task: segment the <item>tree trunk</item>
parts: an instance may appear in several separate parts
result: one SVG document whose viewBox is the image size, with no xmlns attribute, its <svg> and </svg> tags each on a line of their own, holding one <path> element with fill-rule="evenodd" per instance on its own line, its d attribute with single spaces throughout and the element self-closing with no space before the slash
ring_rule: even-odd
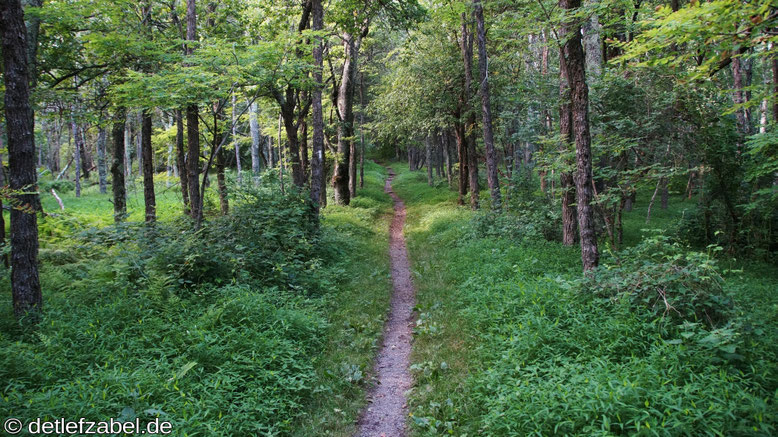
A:
<svg viewBox="0 0 778 437">
<path fill-rule="evenodd" d="M 480 0 L 474 0 L 475 13 L 477 25 L 479 58 L 478 62 L 481 79 L 480 90 L 482 107 L 483 131 L 487 171 L 487 178 L 491 196 L 492 210 L 499 212 L 502 208 L 501 194 L 497 170 L 497 164 L 496 160 L 492 127 L 492 120 L 490 104 L 490 96 L 486 42 L 486 36 L 482 6 Z"/>
<path fill-rule="evenodd" d="M 226 168 L 226 161 L 224 149 L 221 145 L 227 140 L 220 129 L 225 119 L 225 115 L 222 108 L 224 108 L 218 103 L 214 103 L 214 116 L 212 153 L 215 153 L 214 161 L 217 175 L 217 190 L 220 206 L 220 211 L 222 215 L 227 215 L 229 210 L 228 195 L 225 172 Z M 204 189 L 201 193 L 201 197 L 204 198 Z M 205 174 L 209 171 L 206 165 Z"/>
<path fill-rule="evenodd" d="M 353 135 L 354 131 L 353 126 L 354 122 L 353 105 L 359 48 L 361 43 L 361 37 L 350 34 L 344 33 L 343 37 L 345 54 L 340 86 L 338 91 L 337 102 L 338 115 L 340 119 L 337 127 L 338 141 L 335 165 L 332 181 L 336 203 L 340 205 L 349 205 L 351 196 L 350 183 L 351 166 L 352 162 Z"/>
<path fill-rule="evenodd" d="M 356 142 L 354 141 L 352 136 L 350 143 L 349 168 L 349 188 L 350 198 L 356 197 L 357 173 L 357 159 L 358 159 L 356 146 Z"/>
<path fill-rule="evenodd" d="M 136 157 L 138 164 L 138 177 L 143 178 L 144 172 L 143 139 L 143 111 L 139 111 L 137 114 L 137 125 L 139 130 L 136 136 Z"/>
<path fill-rule="evenodd" d="M 364 128 L 364 113 L 365 109 L 364 102 L 364 74 L 360 74 L 360 117 L 359 121 L 360 139 L 360 182 L 359 184 L 360 188 L 364 188 L 364 161 L 365 155 Z"/>
<path fill-rule="evenodd" d="M 98 131 L 97 146 L 98 164 L 97 162 L 99 182 L 99 190 L 101 194 L 107 193 L 106 149 L 106 127 L 100 126 Z"/>
<path fill-rule="evenodd" d="M 78 198 L 81 196 L 81 161 L 82 157 L 80 151 L 81 148 L 80 143 L 82 137 L 79 134 L 77 125 L 71 113 L 71 135 L 73 139 L 73 151 L 75 171 L 75 197 Z"/>
<path fill-rule="evenodd" d="M 279 114 L 278 125 L 278 133 L 277 140 L 278 144 L 279 172 L 279 177 L 281 193 L 284 194 L 285 191 L 284 186 L 284 174 L 285 162 L 283 152 L 283 147 L 282 145 L 281 134 L 282 116 L 283 115 Z M 296 129 L 295 134 L 296 136 Z"/>
<path fill-rule="evenodd" d="M 772 111 L 773 119 L 774 123 L 778 124 L 778 56 L 774 55 L 771 58 L 772 82 L 774 96 L 772 106 Z"/>
<path fill-rule="evenodd" d="M 52 173 L 55 174 L 60 171 L 60 165 L 61 133 L 61 124 L 59 124 L 55 121 L 46 132 L 49 139 L 49 144 L 48 165 Z"/>
<path fill-rule="evenodd" d="M 125 137 L 124 139 L 125 131 L 126 116 L 123 111 L 119 111 L 112 127 L 113 155 L 113 159 L 111 167 L 114 214 L 114 219 L 117 223 L 123 220 L 126 216 L 126 188 L 124 179 L 125 173 Z"/>
<path fill-rule="evenodd" d="M 129 114 L 125 114 L 125 120 L 124 127 L 125 125 L 124 141 L 125 165 L 124 169 L 125 173 L 125 193 L 129 192 L 130 184 L 133 181 L 131 152 L 132 148 L 131 135 L 131 117 Z"/>
<path fill-rule="evenodd" d="M 272 142 L 272 137 L 268 135 L 266 144 L 267 144 L 268 163 L 270 168 L 274 168 L 276 165 L 274 149 Z"/>
<path fill-rule="evenodd" d="M 450 145 L 450 136 L 448 129 L 443 129 L 441 138 L 443 141 L 444 154 L 445 162 L 447 173 L 447 181 L 450 188 L 452 184 L 453 173 L 452 175 L 452 163 Z"/>
<path fill-rule="evenodd" d="M 301 167 L 303 182 L 303 186 L 308 185 L 310 163 L 308 157 L 308 124 L 305 116 L 298 121 L 299 131 L 300 153 Z"/>
<path fill-rule="evenodd" d="M 197 105 L 193 104 L 187 107 L 187 149 L 188 149 L 186 162 L 187 170 L 187 180 L 189 187 L 190 215 L 195 221 L 195 226 L 198 228 L 202 220 L 202 203 L 200 197 L 200 183 L 199 185 L 200 165 L 199 161 L 200 155 L 199 122 L 198 108 Z"/>
<path fill-rule="evenodd" d="M 237 136 L 236 110 L 237 110 L 235 94 L 233 92 L 232 97 L 232 102 L 231 125 L 231 134 L 235 152 L 236 163 L 237 181 L 240 185 L 242 181 L 242 170 L 240 152 L 240 147 Z"/>
<path fill-rule="evenodd" d="M 171 186 L 171 180 L 174 174 L 176 173 L 173 155 L 173 143 L 168 143 L 167 153 L 166 158 L 166 178 L 165 183 L 167 189 Z M 166 131 L 172 128 L 174 121 L 171 119 L 165 122 Z"/>
<path fill-rule="evenodd" d="M 661 194 L 661 200 L 660 205 L 661 209 L 666 210 L 668 207 L 669 199 L 668 180 L 665 176 L 661 180 L 661 188 L 660 186 Z"/>
<path fill-rule="evenodd" d="M 145 219 L 146 223 L 153 223 L 156 219 L 156 205 L 154 185 L 154 174 L 152 140 L 151 138 L 152 132 L 152 126 L 151 109 L 145 109 L 142 113 L 141 140 L 142 148 L 142 163 L 144 191 Z"/>
<path fill-rule="evenodd" d="M 8 140 L 10 189 L 32 194 L 17 194 L 13 196 L 20 205 L 28 205 L 32 207 L 39 205 L 36 176 L 33 113 L 30 103 L 30 76 L 28 68 L 26 33 L 22 7 L 19 0 L 0 0 L 0 35 L 2 42 L 2 53 L 4 64 L 4 81 L 5 87 L 4 106 Z M 11 285 L 14 314 L 18 320 L 24 319 L 33 324 L 39 322 L 41 308 L 43 304 L 38 271 L 38 229 L 36 212 L 27 208 L 12 208 L 10 213 L 11 225 Z"/>
<path fill-rule="evenodd" d="M 454 128 L 459 165 L 458 194 L 457 204 L 462 206 L 466 203 L 464 199 L 467 193 L 467 182 L 466 175 L 468 175 L 468 163 L 466 141 L 464 127 L 461 122 L 457 121 Z"/>
<path fill-rule="evenodd" d="M 325 179 L 324 144 L 324 131 L 322 101 L 322 94 L 323 80 L 322 76 L 323 60 L 322 36 L 315 36 L 313 48 L 314 68 L 313 72 L 314 84 L 312 95 L 312 115 L 313 131 L 312 144 L 310 200 L 317 220 L 323 196 L 323 192 L 326 187 Z M 321 0 L 312 0 L 312 31 L 317 32 L 323 30 L 323 11 Z"/>
<path fill-rule="evenodd" d="M 187 179 L 189 186 L 190 213 L 195 222 L 195 227 L 198 229 L 202 221 L 202 200 L 200 196 L 200 186 L 199 182 L 200 166 L 199 112 L 197 104 L 189 104 L 186 111 L 187 125 L 187 142 L 188 156 L 186 161 L 188 174 Z M 186 39 L 193 42 L 197 41 L 196 24 L 196 0 L 187 0 L 187 11 L 186 15 L 187 27 L 187 32 Z M 192 45 L 187 45 L 186 48 L 187 55 L 192 55 L 194 48 Z"/>
<path fill-rule="evenodd" d="M 745 139 L 750 133 L 750 112 L 744 106 L 748 100 L 746 94 L 745 87 L 747 86 L 744 68 L 744 60 L 739 56 L 745 54 L 744 50 L 739 50 L 737 55 L 733 57 L 731 65 L 734 82 L 734 86 L 733 101 L 736 106 L 739 106 L 736 111 L 737 126 L 739 137 L 737 145 L 737 152 L 739 156 L 743 152 Z"/>
<path fill-rule="evenodd" d="M 624 210 L 627 212 L 631 212 L 633 208 L 634 203 L 636 199 L 636 193 L 633 189 L 627 197 L 626 196 Z"/>
<path fill-rule="evenodd" d="M 572 103 L 573 125 L 576 147 L 577 172 L 575 176 L 579 233 L 581 246 L 583 269 L 587 271 L 597 267 L 599 258 L 593 210 L 591 203 L 593 199 L 591 142 L 588 113 L 588 89 L 585 77 L 585 62 L 579 26 L 568 22 L 564 24 L 566 34 L 571 36 L 563 48 Z M 573 12 L 580 8 L 581 0 L 560 0 L 560 7 Z"/>
<path fill-rule="evenodd" d="M 229 204 L 225 173 L 226 166 L 225 153 L 223 148 L 220 148 L 216 154 L 215 161 L 215 165 L 217 172 L 217 187 L 219 195 L 220 209 L 222 215 L 227 215 L 229 211 Z"/>
<path fill-rule="evenodd" d="M 576 211 L 573 206 L 575 202 L 575 191 L 573 174 L 569 172 L 561 172 L 560 177 L 560 185 L 562 200 L 562 212 L 563 244 L 567 246 L 572 246 L 575 242 L 575 235 L 577 231 L 577 222 Z M 572 104 L 570 98 L 570 89 L 568 85 L 567 70 L 565 59 L 564 48 L 560 52 L 560 132 L 562 139 L 560 146 L 560 151 L 566 153 L 569 149 L 574 137 L 573 132 L 572 109 Z"/>
<path fill-rule="evenodd" d="M 181 109 L 176 109 L 175 113 L 176 125 L 176 161 L 179 172 L 180 187 L 184 206 L 185 214 L 190 215 L 189 203 L 189 192 L 188 173 L 186 155 L 184 144 L 184 135 L 183 112 Z"/>
<path fill-rule="evenodd" d="M 256 182 L 261 169 L 260 135 L 258 121 L 258 108 L 256 103 L 252 102 L 250 107 L 249 118 L 250 131 L 252 143 L 251 150 L 252 170 Z"/>
<path fill-rule="evenodd" d="M 471 199 L 470 203 L 473 210 L 479 209 L 479 199 L 478 166 L 477 155 L 475 147 L 475 140 L 472 133 L 475 127 L 475 115 L 470 106 L 470 102 L 472 83 L 472 70 L 473 38 L 472 34 L 468 31 L 466 14 L 463 12 L 461 15 L 462 26 L 461 24 L 462 34 L 461 50 L 463 55 L 465 78 L 464 94 L 465 92 L 464 106 L 464 110 L 467 114 L 467 121 L 464 128 L 464 136 L 467 149 L 469 180 Z"/>
<path fill-rule="evenodd" d="M 589 76 L 593 78 L 599 77 L 602 72 L 602 65 L 603 59 L 600 35 L 602 27 L 599 22 L 598 14 L 594 13 L 584 22 L 583 29 L 583 43 L 585 48 L 586 64 L 586 71 Z M 586 0 L 585 3 L 589 6 L 594 0 Z"/>
<path fill-rule="evenodd" d="M 432 159 L 432 155 L 431 140 L 429 134 L 425 140 L 425 158 L 427 166 L 427 177 L 429 186 L 434 186 Z"/>
<path fill-rule="evenodd" d="M 1 195 L 0 197 L 0 247 L 3 251 L 3 264 L 7 270 L 10 266 L 9 254 L 5 252 L 6 240 L 6 224 L 3 212 L 3 200 Z M 0 186 L 8 186 L 6 179 L 4 165 L 2 161 L 2 154 L 0 154 Z M 0 133 L 0 149 L 4 148 L 2 137 Z"/>
</svg>

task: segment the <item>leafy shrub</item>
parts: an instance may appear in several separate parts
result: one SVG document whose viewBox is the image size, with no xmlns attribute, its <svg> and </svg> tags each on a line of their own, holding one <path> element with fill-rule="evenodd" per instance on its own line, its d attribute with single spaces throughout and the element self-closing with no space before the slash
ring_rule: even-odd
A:
<svg viewBox="0 0 778 437">
<path fill-rule="evenodd" d="M 732 306 L 732 301 L 723 288 L 723 279 L 714 259 L 709 254 L 689 250 L 667 236 L 659 234 L 645 239 L 639 244 L 614 255 L 612 262 L 603 263 L 600 267 L 579 281 L 582 289 L 612 302 L 627 299 L 633 307 L 649 309 L 651 317 L 664 316 L 682 321 L 703 322 L 712 327 L 725 320 Z"/>
</svg>

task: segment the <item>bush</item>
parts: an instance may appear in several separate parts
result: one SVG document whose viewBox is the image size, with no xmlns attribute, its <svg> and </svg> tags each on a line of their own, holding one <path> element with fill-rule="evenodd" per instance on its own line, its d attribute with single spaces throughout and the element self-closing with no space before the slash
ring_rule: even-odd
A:
<svg viewBox="0 0 778 437">
<path fill-rule="evenodd" d="M 701 322 L 711 327 L 715 327 L 725 321 L 732 307 L 732 301 L 722 287 L 723 279 L 714 259 L 709 254 L 689 250 L 665 235 L 660 234 L 646 239 L 639 244 L 615 254 L 613 260 L 604 263 L 590 274 L 584 276 L 579 283 L 583 290 L 615 303 L 626 299 L 632 307 L 649 309 L 648 317 L 663 316 L 677 321 Z"/>
</svg>

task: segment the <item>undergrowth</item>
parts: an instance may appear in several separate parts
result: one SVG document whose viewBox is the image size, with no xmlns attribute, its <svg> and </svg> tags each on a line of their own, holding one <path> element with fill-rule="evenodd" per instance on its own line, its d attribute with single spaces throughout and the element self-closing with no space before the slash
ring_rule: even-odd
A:
<svg viewBox="0 0 778 437">
<path fill-rule="evenodd" d="M 625 238 L 633 247 L 603 257 L 600 269 L 589 278 L 581 278 L 579 249 L 548 241 L 533 232 L 528 239 L 512 218 L 492 219 L 455 206 L 455 192 L 427 187 L 423 175 L 402 171 L 393 186 L 409 207 L 406 231 L 418 292 L 418 310 L 413 357 L 416 385 L 409 401 L 414 435 L 775 435 L 778 418 L 775 394 L 778 387 L 778 334 L 775 323 L 778 312 L 775 271 L 759 264 L 745 265 L 711 252 L 697 252 L 655 232 L 640 233 L 637 223 L 645 224 L 645 204 L 638 203 L 632 216 L 625 217 Z M 670 214 L 682 208 L 676 205 L 669 213 L 658 213 L 651 225 L 673 224 Z"/>
<path fill-rule="evenodd" d="M 172 422 L 173 435 L 287 435 L 317 426 L 321 434 L 347 435 L 363 402 L 364 375 L 368 373 L 389 295 L 385 216 L 391 202 L 384 193 L 381 167 L 368 163 L 366 185 L 352 208 L 325 208 L 321 232 L 311 226 L 305 196 L 288 190 L 283 196 L 271 176 L 258 188 L 247 186 L 233 192 L 230 216 L 210 219 L 202 229 L 194 233 L 188 220 L 172 218 L 179 207 L 175 197 L 158 196 L 161 211 L 170 211 L 153 227 L 131 222 L 113 226 L 104 221 L 104 199 L 89 187 L 80 200 L 63 195 L 67 211 L 48 217 L 42 225 L 41 275 L 45 304 L 44 318 L 36 332 L 23 332 L 12 318 L 8 274 L 3 274 L 0 327 L 0 415 L 28 422 L 35 418 L 150 420 L 156 417 Z M 331 417 L 339 408 L 338 421 Z M 370 292 L 363 300 L 356 296 Z"/>
</svg>

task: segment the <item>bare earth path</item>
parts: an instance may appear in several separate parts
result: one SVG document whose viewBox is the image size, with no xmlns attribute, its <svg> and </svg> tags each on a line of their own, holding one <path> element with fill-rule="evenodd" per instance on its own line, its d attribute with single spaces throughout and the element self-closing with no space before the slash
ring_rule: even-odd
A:
<svg viewBox="0 0 778 437">
<path fill-rule="evenodd" d="M 412 313 L 415 301 L 408 257 L 403 231 L 406 215 L 405 205 L 392 190 L 391 182 L 396 174 L 388 167 L 389 176 L 384 189 L 394 199 L 394 217 L 390 226 L 390 253 L 393 287 L 390 313 L 384 329 L 383 342 L 376 364 L 377 383 L 368 394 L 368 405 L 359 422 L 358 437 L 401 437 L 406 435 L 407 406 L 405 392 L 412 387 L 412 378 L 409 370 L 413 317 Z"/>
</svg>

